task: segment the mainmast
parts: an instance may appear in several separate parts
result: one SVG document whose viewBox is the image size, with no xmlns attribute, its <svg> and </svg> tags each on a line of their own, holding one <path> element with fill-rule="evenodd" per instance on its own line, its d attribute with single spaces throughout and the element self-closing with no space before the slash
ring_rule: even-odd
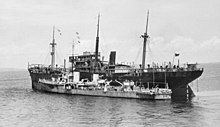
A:
<svg viewBox="0 0 220 127">
<path fill-rule="evenodd" d="M 146 52 L 146 46 L 147 40 L 149 37 L 148 33 L 147 35 L 148 25 L 149 15 L 149 11 L 148 9 L 147 17 L 146 30 L 144 34 L 145 35 L 143 35 L 140 37 L 144 38 L 143 47 L 143 52 L 142 61 L 142 65 L 141 68 L 143 72 L 145 68 L 145 64 Z"/>
<path fill-rule="evenodd" d="M 55 26 L 53 26 L 53 38 L 52 43 L 49 44 L 52 46 L 51 57 L 52 57 L 51 60 L 51 68 L 54 68 L 55 66 L 55 44 L 56 46 L 54 34 L 55 34 Z"/>
<path fill-rule="evenodd" d="M 95 70 L 97 68 L 98 64 L 98 56 L 99 42 L 99 25 L 100 13 L 98 16 L 97 32 L 96 42 L 95 55 Z"/>
</svg>

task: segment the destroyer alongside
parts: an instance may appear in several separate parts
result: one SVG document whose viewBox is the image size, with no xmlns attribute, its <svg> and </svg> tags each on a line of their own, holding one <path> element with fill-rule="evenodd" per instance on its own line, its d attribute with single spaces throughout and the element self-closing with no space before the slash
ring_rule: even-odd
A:
<svg viewBox="0 0 220 127">
<path fill-rule="evenodd" d="M 54 29 L 53 32 L 53 37 L 52 48 L 51 57 L 52 55 L 51 65 L 48 67 L 39 64 L 29 65 L 28 68 L 31 77 L 32 83 L 32 88 L 35 90 L 58 93 L 73 94 L 93 96 L 104 96 L 111 97 L 130 98 L 153 99 L 168 99 L 172 98 L 174 100 L 186 100 L 193 96 L 194 94 L 191 88 L 188 84 L 199 77 L 203 73 L 203 69 L 197 68 L 197 64 L 188 64 L 185 68 L 177 66 L 149 66 L 145 67 L 146 47 L 147 40 L 149 37 L 147 33 L 148 25 L 148 18 L 149 14 L 148 12 L 147 20 L 146 31 L 142 37 L 144 38 L 142 63 L 139 69 L 129 65 L 120 64 L 116 64 L 116 52 L 112 51 L 110 54 L 109 62 L 100 59 L 99 46 L 99 18 L 98 22 L 95 53 L 88 52 L 84 52 L 83 55 L 73 55 L 69 57 L 69 62 L 73 65 L 69 68 L 61 68 L 55 67 L 55 48 Z M 63 83 L 59 78 L 65 79 Z M 82 80 L 85 81 L 86 78 L 87 82 L 81 82 Z M 100 84 L 100 80 L 105 81 Z"/>
<path fill-rule="evenodd" d="M 107 81 L 99 80 L 94 82 L 90 82 L 87 80 L 83 79 L 82 81 L 78 82 L 67 82 L 66 80 L 62 80 L 53 78 L 52 80 L 40 79 L 39 80 L 38 84 L 34 87 L 39 90 L 47 92 L 58 93 L 70 94 L 75 95 L 81 95 L 94 96 L 105 97 L 126 98 L 144 99 L 149 100 L 162 100 L 171 99 L 171 90 L 166 87 L 168 87 L 166 84 L 164 88 L 155 87 L 157 88 L 150 88 L 152 89 L 136 86 L 131 82 L 119 83 L 121 84 L 116 86 L 112 85 L 111 86 L 111 81 Z"/>
</svg>

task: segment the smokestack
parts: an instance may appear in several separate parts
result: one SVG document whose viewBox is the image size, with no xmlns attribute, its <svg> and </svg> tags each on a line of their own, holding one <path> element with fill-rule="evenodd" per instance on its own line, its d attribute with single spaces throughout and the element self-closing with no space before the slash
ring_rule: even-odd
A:
<svg viewBox="0 0 220 127">
<path fill-rule="evenodd" d="M 115 65 L 116 57 L 116 51 L 111 51 L 110 54 L 109 61 L 109 65 Z"/>
</svg>

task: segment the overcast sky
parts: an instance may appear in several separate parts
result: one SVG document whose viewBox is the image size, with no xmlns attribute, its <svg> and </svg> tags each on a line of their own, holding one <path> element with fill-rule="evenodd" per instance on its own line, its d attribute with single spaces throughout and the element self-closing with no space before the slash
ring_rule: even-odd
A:
<svg viewBox="0 0 220 127">
<path fill-rule="evenodd" d="M 143 39 L 139 37 L 145 32 L 147 13 L 148 8 L 150 11 L 149 28 L 148 32 L 150 36 L 149 44 L 150 48 L 147 52 L 147 63 L 154 61 L 161 64 L 164 61 L 172 61 L 175 52 L 180 53 L 179 59 L 181 63 L 196 63 L 220 62 L 220 14 L 220 0 L 214 0 L 205 1 L 197 0 L 111 0 L 0 0 L 0 68 L 26 68 L 28 63 L 35 63 L 50 64 L 50 48 L 49 44 L 52 40 L 52 28 L 54 24 L 57 28 L 61 30 L 62 36 L 56 33 L 57 55 L 56 61 L 59 65 L 63 63 L 63 59 L 67 59 L 71 52 L 72 43 L 78 31 L 80 35 L 80 42 L 75 47 L 75 53 L 80 54 L 84 51 L 95 51 L 95 43 L 97 19 L 98 12 L 101 14 L 100 25 L 100 54 L 105 56 L 105 60 L 109 60 L 109 52 L 114 49 L 117 53 L 117 62 L 134 62 L 137 64 L 141 63 Z"/>
</svg>

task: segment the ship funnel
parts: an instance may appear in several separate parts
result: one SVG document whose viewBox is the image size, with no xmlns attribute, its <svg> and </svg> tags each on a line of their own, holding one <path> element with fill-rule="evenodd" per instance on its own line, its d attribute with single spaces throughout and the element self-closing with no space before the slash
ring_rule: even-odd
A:
<svg viewBox="0 0 220 127">
<path fill-rule="evenodd" d="M 116 51 L 111 51 L 109 59 L 109 65 L 115 65 L 116 57 Z"/>
</svg>

